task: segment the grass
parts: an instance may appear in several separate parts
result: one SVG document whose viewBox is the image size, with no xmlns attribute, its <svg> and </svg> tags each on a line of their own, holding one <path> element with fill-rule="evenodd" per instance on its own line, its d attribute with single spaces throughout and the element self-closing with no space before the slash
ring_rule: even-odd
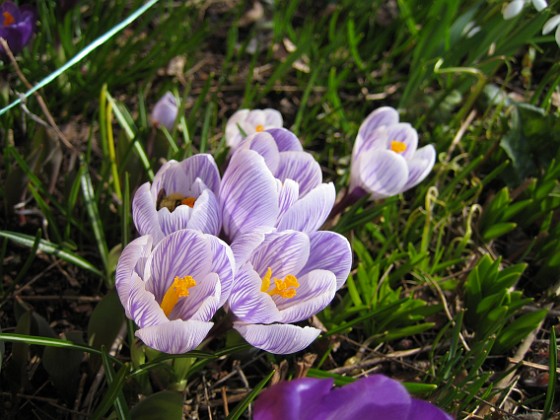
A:
<svg viewBox="0 0 560 420">
<path fill-rule="evenodd" d="M 297 377 L 310 356 L 309 376 L 335 378 L 337 385 L 374 372 L 387 373 L 459 418 L 534 414 L 546 419 L 558 411 L 556 372 L 556 321 L 560 267 L 559 179 L 558 48 L 551 36 L 541 36 L 541 27 L 560 5 L 555 0 L 540 14 L 528 6 L 515 20 L 503 21 L 500 1 L 437 0 L 428 4 L 415 0 L 360 2 L 192 2 L 115 0 L 86 2 L 63 11 L 59 2 L 42 2 L 37 9 L 39 26 L 33 41 L 17 58 L 18 67 L 35 88 L 27 88 L 8 59 L 1 64 L 0 112 L 2 195 L 0 312 L 1 316 L 2 410 L 9 416 L 123 418 L 160 409 L 159 415 L 177 419 L 183 409 L 191 418 L 247 418 L 250 403 L 270 380 Z M 113 292 L 114 270 L 121 250 L 135 236 L 130 211 L 131 197 L 138 185 L 152 179 L 164 159 L 182 159 L 196 152 L 211 152 L 223 168 L 228 154 L 223 135 L 227 118 L 239 108 L 275 108 L 322 166 L 325 180 L 334 182 L 339 192 L 348 185 L 352 145 L 361 122 L 373 108 L 391 104 L 419 131 L 421 144 L 434 144 L 439 155 L 433 172 L 424 183 L 403 195 L 378 202 L 359 201 L 332 228 L 350 238 L 354 254 L 353 272 L 333 303 L 316 317 L 328 331 L 306 351 L 312 355 L 273 356 L 245 347 L 233 333 L 188 356 L 165 357 L 140 348 Z M 167 89 L 181 100 L 181 115 L 172 131 L 155 130 L 149 120 L 149 111 Z M 472 20 L 481 29 L 469 38 L 464 32 Z M 77 380 L 76 384 L 59 380 L 61 374 Z M 45 100 L 42 108 L 33 91 Z"/>
</svg>

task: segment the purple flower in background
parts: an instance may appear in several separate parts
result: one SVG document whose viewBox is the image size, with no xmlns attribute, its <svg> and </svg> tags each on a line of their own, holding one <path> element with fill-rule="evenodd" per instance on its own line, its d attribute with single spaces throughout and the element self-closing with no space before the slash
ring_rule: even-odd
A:
<svg viewBox="0 0 560 420">
<path fill-rule="evenodd" d="M 9 1 L 0 4 L 0 37 L 5 39 L 9 47 L 13 54 L 19 53 L 30 41 L 35 29 L 35 13 L 29 6 L 22 6 L 20 7 Z M 0 44 L 0 52 L 5 52 Z"/>
<path fill-rule="evenodd" d="M 320 228 L 330 213 L 335 200 L 335 189 L 332 183 L 322 184 L 322 174 L 320 166 L 310 154 L 303 151 L 301 144 L 295 135 L 286 129 L 280 128 L 253 134 L 243 141 L 233 156 L 224 175 L 220 195 L 223 212 L 224 230 L 227 236 L 232 240 L 240 233 L 246 233 L 257 227 L 266 226 L 280 230 L 293 230 L 312 232 Z"/>
<path fill-rule="evenodd" d="M 333 299 L 337 290 L 345 283 L 351 267 L 352 257 L 350 246 L 346 238 L 336 233 L 328 231 L 321 231 L 308 234 L 294 231 L 285 231 L 253 236 L 253 242 L 245 241 L 243 247 L 239 248 L 233 245 L 236 263 L 239 268 L 228 303 L 229 309 L 235 316 L 234 327 L 251 345 L 275 354 L 285 354 L 297 352 L 308 346 L 319 335 L 320 330 L 310 327 L 301 327 L 292 324 L 305 320 L 325 308 Z"/>
<path fill-rule="evenodd" d="M 139 237 L 126 246 L 119 259 L 116 271 L 116 288 L 127 317 L 133 320 L 139 327 L 136 334 L 147 346 L 169 354 L 180 354 L 196 348 L 206 336 L 213 324 L 210 320 L 229 295 L 234 275 L 234 259 L 230 247 L 215 236 L 201 233 L 197 231 L 188 229 L 178 231 L 166 237 L 152 249 L 153 241 L 150 235 Z"/>
<path fill-rule="evenodd" d="M 452 420 L 451 416 L 428 402 L 412 398 L 402 384 L 381 374 L 376 374 L 359 380 L 339 388 L 333 388 L 334 379 L 328 379 L 304 378 L 291 381 L 280 382 L 264 391 L 257 397 L 254 406 L 254 420 L 302 420 L 313 419 L 336 420 L 376 419 L 391 420 Z"/>
<path fill-rule="evenodd" d="M 151 114 L 151 120 L 155 127 L 162 126 L 166 127 L 168 131 L 172 130 L 176 119 L 178 114 L 178 106 L 177 101 L 175 97 L 171 92 L 167 92 L 156 104 Z"/>
<path fill-rule="evenodd" d="M 221 231 L 221 217 L 217 196 L 220 186 L 220 178 L 218 169 L 212 156 L 208 154 L 198 154 L 179 162 L 171 160 L 163 165 L 155 176 L 152 185 L 148 182 L 139 187 L 135 194 L 132 206 L 134 224 L 141 235 L 151 234 L 155 243 L 159 242 L 164 236 L 181 229 L 189 228 L 216 235 Z"/>
<path fill-rule="evenodd" d="M 408 123 L 399 123 L 399 117 L 397 111 L 390 107 L 383 107 L 374 111 L 365 119 L 360 128 L 353 148 L 350 189 L 350 194 L 358 196 L 369 194 L 373 199 L 389 197 L 405 191 L 415 186 L 425 179 L 434 166 L 436 155 L 435 149 L 431 144 L 418 149 L 418 135 L 415 129 Z"/>
<path fill-rule="evenodd" d="M 227 145 L 234 151 L 240 145 L 244 138 L 256 132 L 260 132 L 272 128 L 279 128 L 283 126 L 283 119 L 280 112 L 269 108 L 262 110 L 258 109 L 254 110 L 244 109 L 239 110 L 230 117 L 226 125 L 226 133 L 225 133 Z"/>
</svg>

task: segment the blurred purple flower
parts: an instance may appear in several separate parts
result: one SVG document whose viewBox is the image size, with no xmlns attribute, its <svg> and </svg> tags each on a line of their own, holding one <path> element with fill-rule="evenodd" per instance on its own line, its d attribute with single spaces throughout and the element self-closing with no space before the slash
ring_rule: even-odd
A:
<svg viewBox="0 0 560 420">
<path fill-rule="evenodd" d="M 156 104 L 151 114 L 151 120 L 153 124 L 157 127 L 162 126 L 166 127 L 168 131 L 172 130 L 176 119 L 178 114 L 178 105 L 177 101 L 175 97 L 171 92 L 167 92 Z"/>
<path fill-rule="evenodd" d="M 354 420 L 363 419 L 404 420 L 452 420 L 451 416 L 428 402 L 412 398 L 403 386 L 397 381 L 380 374 L 376 374 L 359 380 L 339 388 L 333 388 L 333 379 L 326 379 L 304 378 L 287 382 L 280 382 L 261 393 L 256 400 L 254 406 L 254 420 L 296 420 L 319 419 Z"/>
<path fill-rule="evenodd" d="M 365 119 L 360 128 L 353 148 L 350 189 L 350 194 L 358 196 L 368 194 L 374 199 L 392 196 L 405 191 L 415 186 L 425 179 L 434 166 L 436 155 L 435 148 L 431 144 L 418 149 L 418 135 L 415 129 L 408 123 L 400 123 L 397 111 L 390 107 L 383 107 L 374 111 Z"/>
<path fill-rule="evenodd" d="M 152 184 L 148 182 L 139 187 L 135 194 L 132 205 L 133 219 L 138 232 L 142 235 L 151 234 L 155 243 L 159 242 L 164 236 L 181 229 L 190 228 L 215 235 L 219 234 L 221 227 L 221 217 L 217 196 L 220 186 L 220 178 L 218 169 L 212 156 L 208 154 L 198 154 L 179 162 L 171 160 L 163 165 L 156 174 Z"/>
<path fill-rule="evenodd" d="M 257 227 L 266 226 L 280 230 L 293 230 L 312 232 L 320 228 L 330 213 L 335 201 L 335 191 L 333 183 L 322 183 L 322 173 L 320 167 L 311 154 L 303 151 L 300 141 L 294 134 L 284 128 L 279 128 L 253 134 L 242 142 L 234 154 L 224 175 L 220 195 L 223 214 L 224 230 L 229 239 L 234 240 L 239 233 L 246 233 Z"/>
<path fill-rule="evenodd" d="M 308 234 L 294 231 L 284 231 L 259 235 L 254 233 L 252 243 L 245 241 L 242 249 L 232 245 L 237 265 L 239 269 L 228 302 L 229 309 L 235 316 L 234 327 L 251 345 L 275 354 L 287 354 L 299 351 L 308 346 L 319 335 L 320 330 L 310 327 L 302 327 L 291 324 L 305 320 L 325 308 L 333 299 L 337 290 L 345 283 L 351 267 L 352 257 L 350 246 L 346 238 L 336 233 L 328 231 L 321 231 Z"/>
<path fill-rule="evenodd" d="M 25 5 L 20 7 L 9 1 L 0 4 L 0 37 L 5 39 L 10 49 L 14 55 L 19 53 L 30 41 L 35 29 L 35 23 L 36 17 L 33 9 Z M 5 52 L 0 44 L 0 53 Z"/>
<path fill-rule="evenodd" d="M 257 109 L 254 110 L 244 109 L 239 110 L 230 117 L 226 125 L 226 141 L 228 146 L 234 151 L 246 137 L 256 132 L 260 132 L 272 128 L 279 128 L 283 126 L 283 119 L 280 113 L 276 110 L 268 108 L 263 110 Z"/>
<path fill-rule="evenodd" d="M 229 246 L 215 236 L 201 233 L 197 231 L 188 229 L 178 231 L 166 237 L 152 249 L 153 241 L 151 235 L 141 236 L 127 245 L 120 256 L 116 271 L 116 288 L 127 317 L 133 320 L 139 327 L 136 334 L 147 346 L 169 354 L 180 354 L 196 348 L 206 336 L 213 324 L 210 320 L 229 295 L 235 271 L 233 255 Z"/>
</svg>

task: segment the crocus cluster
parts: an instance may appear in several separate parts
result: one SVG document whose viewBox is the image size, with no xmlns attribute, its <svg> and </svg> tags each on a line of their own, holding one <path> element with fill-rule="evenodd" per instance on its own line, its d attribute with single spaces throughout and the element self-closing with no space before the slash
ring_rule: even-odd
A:
<svg viewBox="0 0 560 420">
<path fill-rule="evenodd" d="M 140 235 L 123 250 L 116 270 L 116 287 L 127 316 L 137 324 L 136 336 L 150 347 L 166 353 L 183 353 L 198 347 L 213 326 L 212 318 L 222 306 L 231 319 L 234 328 L 253 346 L 277 354 L 293 353 L 305 348 L 321 333 L 318 328 L 299 325 L 329 305 L 338 290 L 344 285 L 352 264 L 352 253 L 348 240 L 340 234 L 320 229 L 333 209 L 336 193 L 332 182 L 324 183 L 320 166 L 311 154 L 305 151 L 296 135 L 283 127 L 279 112 L 269 110 L 237 111 L 227 124 L 225 136 L 231 151 L 229 162 L 222 176 L 211 154 L 197 154 L 180 162 L 169 161 L 160 168 L 153 180 L 140 186 L 135 193 L 132 206 L 133 221 Z M 362 188 L 376 198 L 400 192 L 420 182 L 430 170 L 435 156 L 434 148 L 416 150 L 417 134 L 409 125 L 398 123 L 398 114 L 391 108 L 385 108 L 367 118 L 359 134 L 354 156 L 359 176 L 353 177 L 352 188 Z M 369 180 L 376 173 L 367 168 L 372 165 L 401 178 L 379 193 L 369 186 L 381 185 L 385 179 Z M 396 156 L 385 162 L 379 156 L 380 152 Z M 158 121 L 166 121 L 166 113 L 162 111 Z M 396 172 L 390 165 L 399 165 Z"/>
<path fill-rule="evenodd" d="M 381 374 L 377 374 L 359 380 L 339 388 L 333 388 L 333 379 L 304 378 L 276 384 L 260 394 L 254 405 L 254 420 L 297 420 L 320 419 L 344 420 L 367 419 L 400 420 L 452 420 L 451 416 L 428 402 L 412 398 L 402 384 Z"/>
<path fill-rule="evenodd" d="M 23 6 L 19 7 L 10 1 L 6 1 L 0 5 L 0 38 L 5 39 L 12 53 L 17 54 L 29 43 L 35 30 L 35 12 L 28 6 Z M 0 54 L 5 53 L 0 43 Z"/>
</svg>

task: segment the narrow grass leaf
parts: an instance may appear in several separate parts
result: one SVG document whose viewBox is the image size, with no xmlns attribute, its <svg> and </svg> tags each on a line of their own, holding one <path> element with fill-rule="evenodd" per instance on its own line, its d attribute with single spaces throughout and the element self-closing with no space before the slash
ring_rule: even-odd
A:
<svg viewBox="0 0 560 420">
<path fill-rule="evenodd" d="M 249 405 L 257 396 L 270 380 L 276 371 L 274 370 L 259 382 L 247 396 L 244 400 L 237 405 L 227 418 L 227 420 L 238 420 L 245 411 Z"/>
</svg>

